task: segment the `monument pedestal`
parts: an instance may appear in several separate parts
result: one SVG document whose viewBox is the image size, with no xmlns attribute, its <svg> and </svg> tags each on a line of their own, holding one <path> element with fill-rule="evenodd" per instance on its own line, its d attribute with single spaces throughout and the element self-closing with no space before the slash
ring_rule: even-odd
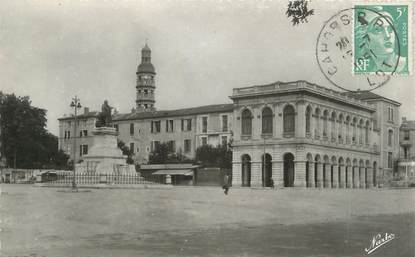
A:
<svg viewBox="0 0 415 257">
<path fill-rule="evenodd" d="M 128 165 L 126 162 L 127 157 L 123 155 L 121 149 L 118 148 L 117 141 L 117 136 L 118 132 L 114 128 L 110 127 L 99 127 L 92 130 L 93 138 L 93 144 L 89 151 L 89 153 L 83 157 L 84 159 L 84 163 L 80 165 L 83 168 L 77 170 L 83 170 L 88 173 L 101 174 L 116 174 L 135 173 L 135 169 L 134 168 L 130 171 L 132 165 Z"/>
</svg>

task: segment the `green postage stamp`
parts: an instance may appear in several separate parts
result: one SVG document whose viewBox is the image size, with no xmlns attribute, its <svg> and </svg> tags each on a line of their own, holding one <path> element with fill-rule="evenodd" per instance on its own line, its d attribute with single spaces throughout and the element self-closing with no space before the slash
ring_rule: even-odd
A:
<svg viewBox="0 0 415 257">
<path fill-rule="evenodd" d="M 411 11 L 412 5 L 403 3 L 389 4 L 369 4 L 355 5 L 354 9 L 354 25 L 353 29 L 354 45 L 354 66 L 353 70 L 355 75 L 364 74 L 374 74 L 409 75 L 411 72 L 411 66 L 412 59 L 411 57 L 412 45 L 410 41 L 411 37 Z"/>
</svg>

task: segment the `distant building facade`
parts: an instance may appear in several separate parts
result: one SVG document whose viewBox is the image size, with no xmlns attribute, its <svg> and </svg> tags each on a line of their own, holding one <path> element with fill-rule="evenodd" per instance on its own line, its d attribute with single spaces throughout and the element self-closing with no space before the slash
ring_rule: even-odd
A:
<svg viewBox="0 0 415 257">
<path fill-rule="evenodd" d="M 399 109 L 400 103 L 369 92 L 342 93 L 303 81 L 287 82 L 277 82 L 273 84 L 233 89 L 233 93 L 230 97 L 233 103 L 172 110 L 156 110 L 155 102 L 155 70 L 151 62 L 151 50 L 146 44 L 142 51 L 142 60 L 137 69 L 137 95 L 135 109 L 130 113 L 113 115 L 113 123 L 119 133 L 118 139 L 124 142 L 134 154 L 134 159 L 137 164 L 147 163 L 151 152 L 162 143 L 167 143 L 172 152 L 180 153 L 189 158 L 194 158 L 197 148 L 205 144 L 222 145 L 232 142 L 233 155 L 232 186 L 245 186 L 266 187 L 274 185 L 281 187 L 370 188 L 390 180 L 399 157 Z M 80 160 L 87 154 L 92 142 L 90 131 L 94 128 L 97 113 L 88 111 L 78 117 L 79 139 L 74 151 L 72 138 L 74 129 L 73 116 L 60 118 L 60 128 L 59 147 L 72 156 L 75 152 Z"/>
<path fill-rule="evenodd" d="M 87 155 L 93 141 L 92 136 L 92 131 L 95 127 L 95 123 L 97 119 L 98 112 L 94 111 L 89 111 L 89 108 L 85 107 L 83 113 L 77 116 L 77 124 L 75 124 L 74 116 L 72 115 L 64 117 L 58 119 L 59 123 L 59 127 L 58 148 L 62 150 L 69 155 L 72 161 L 75 153 L 77 162 L 82 161 L 84 155 Z M 76 126 L 77 135 L 74 134 L 75 126 Z M 74 137 L 76 137 L 76 144 L 74 147 Z"/>
<path fill-rule="evenodd" d="M 119 133 L 119 139 L 123 141 L 130 149 L 134 154 L 136 162 L 141 163 L 147 163 L 150 153 L 158 147 L 162 143 L 167 143 L 172 152 L 178 152 L 189 158 L 194 158 L 196 150 L 199 146 L 209 144 L 214 145 L 227 144 L 231 138 L 231 122 L 233 118 L 233 104 L 224 104 L 222 105 L 214 105 L 176 110 L 147 112 L 136 112 L 128 114 L 120 114 L 114 116 L 113 121 Z"/>
<path fill-rule="evenodd" d="M 402 123 L 400 127 L 399 143 L 400 145 L 400 152 L 398 164 L 398 168 L 396 174 L 394 174 L 395 180 L 402 181 L 408 185 L 415 184 L 415 120 L 407 120 L 404 116 L 402 119 Z"/>
</svg>

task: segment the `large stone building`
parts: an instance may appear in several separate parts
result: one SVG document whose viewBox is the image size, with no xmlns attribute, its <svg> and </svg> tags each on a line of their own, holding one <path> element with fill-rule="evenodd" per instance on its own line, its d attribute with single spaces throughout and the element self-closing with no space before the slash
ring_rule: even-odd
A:
<svg viewBox="0 0 415 257">
<path fill-rule="evenodd" d="M 399 103 L 369 92 L 342 93 L 303 81 L 287 82 L 278 82 L 267 85 L 239 88 L 234 89 L 231 98 L 233 103 L 228 104 L 203 106 L 176 110 L 156 110 L 155 99 L 155 69 L 151 61 L 151 50 L 146 44 L 142 51 L 142 60 L 137 69 L 136 100 L 135 107 L 131 113 L 113 115 L 113 122 L 119 133 L 119 137 L 133 152 L 136 163 L 146 163 L 151 152 L 162 142 L 168 143 L 172 151 L 179 152 L 190 158 L 194 158 L 196 149 L 203 144 L 219 145 L 233 141 L 233 168 L 232 185 L 237 186 L 270 186 L 274 184 L 280 187 L 334 187 L 363 188 L 377 186 L 390 178 L 399 153 Z M 87 154 L 91 141 L 89 131 L 93 130 L 97 113 L 86 110 L 78 119 L 78 124 L 73 124 L 73 116 L 60 118 L 59 147 L 72 156 L 75 151 L 78 159 L 82 160 L 82 155 Z M 80 140 L 73 151 L 71 140 L 74 125 L 78 126 Z"/>
<path fill-rule="evenodd" d="M 362 188 L 376 186 L 379 180 L 385 180 L 385 174 L 391 174 L 394 162 L 398 157 L 398 119 L 399 103 L 368 92 L 360 92 L 344 94 L 304 81 L 286 83 L 278 82 L 272 84 L 234 89 L 231 98 L 234 102 L 233 173 L 233 184 L 245 186 L 269 186 L 272 179 L 277 186 L 292 187 L 347 187 Z"/>
</svg>

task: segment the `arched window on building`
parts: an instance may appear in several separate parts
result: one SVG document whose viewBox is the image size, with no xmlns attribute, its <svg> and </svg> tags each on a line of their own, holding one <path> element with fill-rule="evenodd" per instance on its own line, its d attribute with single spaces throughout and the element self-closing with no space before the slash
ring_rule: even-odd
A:
<svg viewBox="0 0 415 257">
<path fill-rule="evenodd" d="M 390 130 L 388 132 L 388 146 L 392 146 L 393 138 L 393 132 L 394 131 Z"/>
<path fill-rule="evenodd" d="M 326 109 L 323 113 L 323 137 L 327 137 L 328 135 L 328 112 Z"/>
<path fill-rule="evenodd" d="M 343 143 L 344 134 L 343 136 L 343 132 L 344 128 L 343 130 L 344 125 L 343 122 L 344 124 L 343 114 L 339 114 L 338 123 L 338 136 L 339 142 Z"/>
<path fill-rule="evenodd" d="M 249 109 L 245 109 L 242 113 L 242 135 L 251 135 L 252 133 L 252 115 L 250 110 Z"/>
<path fill-rule="evenodd" d="M 309 135 L 311 132 L 311 109 L 309 105 L 306 110 L 306 135 Z"/>
<path fill-rule="evenodd" d="M 272 111 L 269 107 L 265 107 L 262 111 L 262 134 L 272 134 L 273 130 L 273 115 Z"/>
<path fill-rule="evenodd" d="M 289 105 L 286 105 L 283 111 L 283 132 L 289 135 L 293 135 L 295 131 L 295 112 L 293 106 Z"/>
<path fill-rule="evenodd" d="M 352 143 L 355 143 L 357 140 L 357 119 L 355 118 L 353 118 L 352 128 L 353 134 L 352 139 Z"/>
<path fill-rule="evenodd" d="M 332 141 L 336 140 L 337 139 L 336 130 L 336 114 L 334 111 L 331 116 L 331 135 Z"/>
<path fill-rule="evenodd" d="M 367 121 L 365 127 L 365 143 L 368 144 L 369 144 L 369 121 Z"/>
</svg>

